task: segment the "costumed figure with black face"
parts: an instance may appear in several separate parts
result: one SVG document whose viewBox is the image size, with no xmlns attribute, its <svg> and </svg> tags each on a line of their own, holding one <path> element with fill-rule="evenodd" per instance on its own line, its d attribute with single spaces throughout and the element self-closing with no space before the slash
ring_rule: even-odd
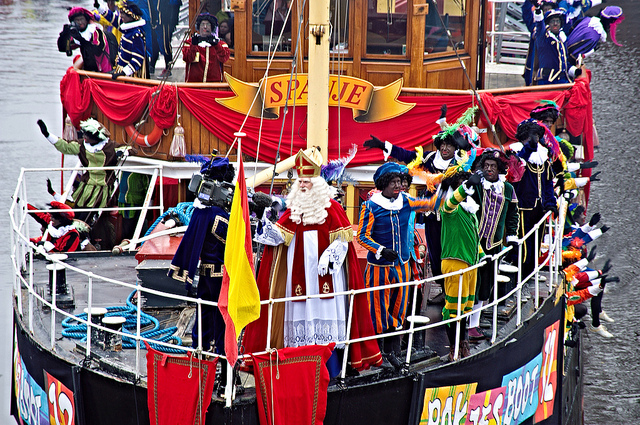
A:
<svg viewBox="0 0 640 425">
<path fill-rule="evenodd" d="M 404 168 L 399 164 L 389 161 L 378 168 L 373 177 L 376 187 L 380 192 L 375 193 L 361 206 L 357 239 L 360 244 L 369 251 L 367 255 L 367 265 L 365 271 L 365 283 L 368 288 L 379 288 L 389 284 L 412 281 L 410 265 L 411 251 L 414 245 L 408 241 L 409 236 L 407 229 L 412 212 L 417 211 L 425 212 L 433 210 L 435 203 L 435 197 L 427 198 L 413 198 L 403 191 L 401 176 Z M 408 299 L 410 292 L 407 286 L 369 292 L 369 304 L 371 316 L 377 334 L 393 332 L 402 327 L 406 316 Z M 385 359 L 396 368 L 400 367 L 402 362 L 396 357 L 400 354 L 401 336 L 393 336 L 378 340 Z"/>
<path fill-rule="evenodd" d="M 61 33 L 57 41 L 59 52 L 66 52 L 68 56 L 72 56 L 72 51 L 79 48 L 82 56 L 83 66 L 83 70 L 98 72 L 110 72 L 112 68 L 109 58 L 109 47 L 106 37 L 99 24 L 96 23 L 93 14 L 89 11 L 81 7 L 74 7 L 69 12 L 68 17 L 70 24 L 65 24 Z"/>
<path fill-rule="evenodd" d="M 516 245 L 519 224 L 518 201 L 514 188 L 506 179 L 508 161 L 505 154 L 496 149 L 486 148 L 474 165 L 476 171 L 482 173 L 482 180 L 473 187 L 474 191 L 472 198 L 480 207 L 477 212 L 480 245 L 485 255 L 496 255 L 502 250 L 504 245 Z M 469 339 L 483 339 L 484 335 L 479 327 L 480 315 L 480 308 L 489 300 L 493 290 L 496 290 L 496 283 L 494 279 L 494 261 L 489 261 L 478 269 L 478 280 L 475 295 L 474 313 L 469 320 Z"/>
<path fill-rule="evenodd" d="M 443 130 L 433 136 L 433 143 L 437 150 L 425 154 L 422 146 L 418 146 L 412 151 L 394 145 L 387 141 L 383 142 L 374 136 L 362 144 L 368 148 L 378 148 L 383 150 L 385 161 L 389 156 L 407 164 L 410 173 L 424 177 L 424 173 L 432 175 L 438 175 L 444 172 L 450 167 L 456 165 L 456 158 L 462 157 L 462 151 L 471 151 L 479 145 L 478 134 L 469 126 L 478 107 L 469 108 L 453 125 L 446 125 L 447 105 L 442 105 L 440 118 L 437 122 Z M 427 250 L 432 276 L 442 275 L 440 267 L 441 262 L 440 255 L 441 250 L 440 237 L 441 230 L 438 207 L 433 211 L 417 215 L 418 222 L 423 222 L 425 226 L 425 237 L 427 245 Z M 427 189 L 419 196 L 430 197 L 439 194 L 439 180 L 430 179 L 427 183 Z"/>
<path fill-rule="evenodd" d="M 559 9 L 555 9 L 547 12 L 543 15 L 541 11 L 537 11 L 534 18 L 536 22 L 535 55 L 533 66 L 533 85 L 560 84 L 572 82 L 574 78 L 581 75 L 582 69 L 575 66 L 568 67 L 568 56 L 565 44 L 566 36 L 562 29 L 566 22 L 566 15 L 564 11 Z"/>
<path fill-rule="evenodd" d="M 295 161 L 298 177 L 286 199 L 287 209 L 275 224 L 266 219 L 262 219 L 262 227 L 255 238 L 257 242 L 266 244 L 257 279 L 261 300 L 319 294 L 326 296 L 274 304 L 271 325 L 270 348 L 295 347 L 318 344 L 336 343 L 336 350 L 327 365 L 332 376 L 336 376 L 341 366 L 341 358 L 345 340 L 374 335 L 365 294 L 355 295 L 351 333 L 347 335 L 348 296 L 333 293 L 365 288 L 353 244 L 353 230 L 342 206 L 335 200 L 336 188 L 329 185 L 320 175 L 321 167 L 300 150 Z M 383 362 L 377 344 L 372 340 L 351 344 L 349 348 L 349 364 L 356 370 L 366 369 Z M 267 345 L 266 341 L 268 321 L 267 306 L 263 306 L 260 319 L 247 326 L 243 345 L 248 353 L 263 351 Z"/>
<path fill-rule="evenodd" d="M 581 58 L 585 58 L 593 54 L 607 39 L 607 33 L 609 33 L 614 44 L 620 46 L 616 39 L 616 29 L 618 24 L 624 19 L 623 10 L 617 6 L 606 6 L 597 16 L 591 17 L 584 17 L 575 21 L 566 41 L 566 46 L 569 56 L 569 60 L 572 65 L 576 65 Z"/>
<path fill-rule="evenodd" d="M 443 200 L 440 207 L 442 224 L 442 270 L 445 274 L 457 272 L 478 263 L 482 251 L 479 244 L 478 222 L 477 213 L 480 207 L 471 196 L 475 193 L 474 187 L 480 184 L 481 178 L 479 174 L 474 174 L 464 171 L 465 166 L 461 163 L 460 165 L 447 171 L 442 182 Z M 458 274 L 444 278 L 445 304 L 442 311 L 443 320 L 448 320 L 457 317 L 458 307 L 462 315 L 472 310 L 475 300 L 477 277 L 477 269 L 462 273 L 462 283 Z M 459 357 L 469 357 L 470 351 L 466 320 L 459 320 L 460 331 L 459 338 Z M 447 325 L 447 333 L 450 351 L 449 360 L 454 361 L 457 326 L 456 322 L 452 322 Z"/>
<path fill-rule="evenodd" d="M 72 252 L 80 250 L 82 241 L 79 233 L 74 224 L 74 213 L 69 206 L 61 202 L 56 201 L 52 201 L 51 206 L 54 211 L 45 213 L 34 212 L 29 212 L 42 227 L 43 234 L 46 234 L 46 237 L 41 236 L 36 238 L 31 238 L 30 241 L 39 246 L 46 252 Z M 39 209 L 28 203 L 27 208 L 30 211 L 34 211 Z"/>
<path fill-rule="evenodd" d="M 184 284 L 188 292 L 192 295 L 194 279 L 197 273 L 199 277 L 196 293 L 197 297 L 207 301 L 218 302 L 222 283 L 225 245 L 227 236 L 230 203 L 226 199 L 220 199 L 207 195 L 195 199 L 193 212 L 186 231 L 172 260 L 168 276 Z M 224 336 L 225 324 L 218 307 L 202 304 L 202 317 L 197 317 L 192 330 L 192 348 L 198 348 L 198 321 L 201 320 L 202 336 L 202 350 L 209 350 L 213 341 L 215 354 L 224 354 Z M 217 182 L 232 182 L 235 172 L 227 158 L 216 157 L 202 165 L 200 172 L 204 178 L 202 185 L 206 183 L 216 186 Z"/>
<path fill-rule="evenodd" d="M 558 4 L 557 0 L 525 0 L 522 6 L 522 18 L 530 33 L 530 38 L 523 76 L 526 86 L 531 86 L 533 79 L 533 68 L 535 56 L 535 40 L 539 33 L 536 25 L 535 14 L 539 9 L 543 14 L 551 10 L 558 8 Z"/>
<path fill-rule="evenodd" d="M 146 54 L 146 45 L 144 27 L 146 23 L 142 16 L 142 11 L 136 4 L 130 1 L 122 0 L 117 2 L 118 12 L 114 12 L 104 7 L 100 9 L 100 14 L 116 28 L 121 31 L 120 47 L 116 61 L 116 65 L 112 73 L 112 78 L 116 79 L 121 76 L 144 78 L 148 78 L 148 74 Z"/>
<path fill-rule="evenodd" d="M 183 58 L 186 63 L 185 82 L 222 82 L 222 65 L 229 59 L 230 55 L 229 47 L 225 41 L 218 38 L 218 22 L 216 17 L 208 13 L 204 13 L 199 15 L 196 21 L 196 28 L 198 32 L 190 40 L 186 41 L 182 49 Z"/>
<path fill-rule="evenodd" d="M 61 153 L 67 155 L 77 155 L 83 167 L 104 167 L 115 166 L 117 162 L 114 140 L 110 140 L 110 133 L 103 125 L 92 118 L 80 122 L 80 129 L 83 136 L 81 140 L 65 140 L 49 133 L 46 124 L 41 120 L 37 120 L 42 133 L 53 146 Z M 113 183 L 115 179 L 113 170 L 89 170 L 82 174 L 79 184 L 72 194 L 74 208 L 102 208 L 106 207 L 110 197 Z M 92 212 L 78 212 L 75 217 L 91 225 L 94 223 L 88 217 L 92 216 Z M 110 245 L 104 248 L 111 249 Z"/>
<path fill-rule="evenodd" d="M 521 144 L 512 144 L 511 147 L 517 154 L 524 166 L 524 171 L 519 181 L 512 181 L 519 204 L 520 220 L 520 227 L 518 237 L 521 238 L 539 222 L 547 211 L 551 211 L 557 216 L 557 202 L 553 187 L 553 179 L 554 175 L 551 163 L 560 157 L 560 149 L 555 138 L 549 139 L 545 137 L 546 128 L 533 119 L 529 119 L 520 123 L 517 128 L 516 139 Z M 528 238 L 523 248 L 523 276 L 530 274 L 534 269 L 539 253 L 535 252 L 534 236 Z M 510 260 L 517 263 L 517 250 L 514 250 Z M 539 232 L 540 239 L 543 232 Z"/>
</svg>

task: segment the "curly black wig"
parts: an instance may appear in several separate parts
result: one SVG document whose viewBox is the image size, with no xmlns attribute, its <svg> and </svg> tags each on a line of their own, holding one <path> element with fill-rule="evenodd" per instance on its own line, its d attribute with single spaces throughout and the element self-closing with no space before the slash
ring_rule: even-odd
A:
<svg viewBox="0 0 640 425">
<path fill-rule="evenodd" d="M 493 160 L 497 162 L 498 170 L 498 174 L 505 174 L 507 170 L 507 165 L 504 159 L 498 150 L 485 150 L 482 155 L 477 158 L 473 165 L 473 170 L 482 170 L 483 167 L 486 160 Z"/>
<path fill-rule="evenodd" d="M 375 183 L 376 189 L 383 191 L 389 184 L 394 178 L 398 177 L 403 178 L 403 174 L 396 172 L 387 172 L 378 178 L 378 179 Z"/>
<path fill-rule="evenodd" d="M 533 132 L 537 133 L 540 138 L 544 137 L 545 133 L 545 128 L 532 119 L 523 121 L 519 124 L 517 128 L 516 139 L 521 142 L 526 141 L 530 134 Z"/>
<path fill-rule="evenodd" d="M 456 189 L 465 181 L 471 176 L 471 172 L 459 172 L 449 177 L 444 179 L 441 184 L 441 189 L 443 193 L 447 192 L 449 188 Z"/>
</svg>

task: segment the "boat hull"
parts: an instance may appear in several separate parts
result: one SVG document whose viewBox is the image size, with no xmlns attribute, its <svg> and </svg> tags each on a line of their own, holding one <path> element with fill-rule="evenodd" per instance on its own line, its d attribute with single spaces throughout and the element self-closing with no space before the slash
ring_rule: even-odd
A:
<svg viewBox="0 0 640 425">
<path fill-rule="evenodd" d="M 499 423 L 580 424 L 582 417 L 581 353 L 579 340 L 577 346 L 566 351 L 563 342 L 564 305 L 552 296 L 546 300 L 537 313 L 518 327 L 509 330 L 499 342 L 467 359 L 435 367 L 433 363 L 412 365 L 408 373 L 394 376 L 376 375 L 375 379 L 355 378 L 344 386 L 330 386 L 324 424 L 396 424 L 441 423 L 445 417 L 463 419 L 460 424 L 473 422 L 483 410 L 501 417 Z M 133 377 L 118 373 L 117 366 L 108 371 L 68 362 L 32 338 L 25 323 L 14 309 L 12 413 L 18 422 L 33 424 L 47 424 L 64 414 L 76 424 L 149 424 L 149 408 L 145 383 L 133 383 Z M 258 409 L 254 395 L 244 395 L 235 401 L 231 409 L 226 408 L 222 400 L 214 400 L 208 408 L 206 424 L 234 423 L 259 424 Z"/>
</svg>

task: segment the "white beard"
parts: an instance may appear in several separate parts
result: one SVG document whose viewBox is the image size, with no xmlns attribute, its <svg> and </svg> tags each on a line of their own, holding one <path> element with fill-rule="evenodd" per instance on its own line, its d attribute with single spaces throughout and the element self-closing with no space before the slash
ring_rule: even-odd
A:
<svg viewBox="0 0 640 425">
<path fill-rule="evenodd" d="M 304 191 L 300 190 L 298 180 L 294 184 L 291 193 L 287 199 L 287 205 L 291 210 L 291 220 L 298 224 L 301 222 L 305 225 L 322 224 L 328 215 L 327 209 L 331 206 L 332 192 L 336 189 L 329 186 L 320 176 L 312 179 L 313 185 L 311 189 Z"/>
</svg>

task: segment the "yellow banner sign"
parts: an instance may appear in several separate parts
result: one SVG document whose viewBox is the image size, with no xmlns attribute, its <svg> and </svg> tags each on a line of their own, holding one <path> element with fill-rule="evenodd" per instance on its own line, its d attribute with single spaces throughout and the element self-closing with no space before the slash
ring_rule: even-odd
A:
<svg viewBox="0 0 640 425">
<path fill-rule="evenodd" d="M 258 83 L 247 83 L 237 79 L 225 73 L 226 80 L 236 96 L 227 98 L 217 99 L 218 103 L 232 110 L 258 118 L 262 116 L 269 119 L 276 119 L 279 115 L 279 109 L 286 105 L 308 106 L 308 87 L 309 83 L 307 74 L 299 74 L 292 80 L 289 74 L 271 76 Z M 397 100 L 404 80 L 400 79 L 382 88 L 377 88 L 367 81 L 352 77 L 346 76 L 331 75 L 329 82 L 329 106 L 339 106 L 353 109 L 353 117 L 355 121 L 364 123 L 379 122 L 399 116 L 413 108 L 415 104 L 405 103 Z"/>
</svg>

